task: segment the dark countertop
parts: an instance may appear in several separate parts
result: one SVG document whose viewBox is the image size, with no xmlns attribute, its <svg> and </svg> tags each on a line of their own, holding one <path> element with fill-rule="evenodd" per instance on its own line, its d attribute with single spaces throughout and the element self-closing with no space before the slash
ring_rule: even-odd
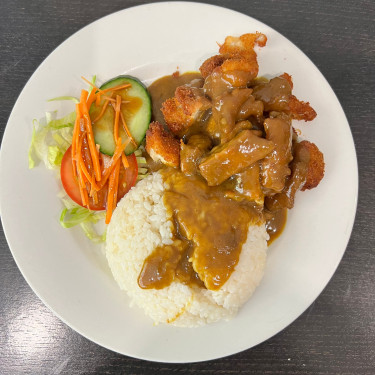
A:
<svg viewBox="0 0 375 375">
<path fill-rule="evenodd" d="M 0 238 L 0 374 L 183 374 L 192 373 L 205 374 L 375 374 L 375 211 L 374 203 L 375 181 L 375 111 L 375 4 L 374 0 L 350 1 L 309 1 L 297 0 L 227 1 L 219 0 L 206 2 L 225 6 L 251 16 L 269 25 L 288 38 L 307 54 L 325 76 L 340 100 L 348 119 L 356 145 L 359 168 L 359 197 L 357 214 L 352 235 L 345 254 L 334 276 L 317 300 L 292 324 L 274 337 L 254 348 L 226 358 L 203 363 L 177 365 L 152 363 L 121 356 L 86 340 L 55 317 L 34 294 L 21 275 L 12 257 L 2 230 Z M 2 136 L 8 118 L 16 99 L 32 73 L 54 48 L 76 31 L 95 20 L 118 10 L 147 2 L 130 0 L 92 1 L 2 0 L 0 7 L 0 84 L 1 90 L 0 123 Z"/>
</svg>

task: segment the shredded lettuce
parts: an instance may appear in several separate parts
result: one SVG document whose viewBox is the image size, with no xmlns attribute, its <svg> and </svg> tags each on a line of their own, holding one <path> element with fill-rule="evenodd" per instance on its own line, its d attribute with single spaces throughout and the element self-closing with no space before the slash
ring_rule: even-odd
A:
<svg viewBox="0 0 375 375">
<path fill-rule="evenodd" d="M 60 166 L 64 153 L 65 152 L 62 152 L 58 146 L 48 146 L 48 150 L 47 157 L 49 164 L 55 166 Z"/>
<path fill-rule="evenodd" d="M 146 168 L 138 168 L 138 174 L 142 174 L 143 175 L 147 173 L 148 171 L 148 169 Z"/>
<path fill-rule="evenodd" d="M 33 124 L 33 129 L 31 141 L 28 152 L 29 168 L 30 169 L 34 168 L 35 166 L 35 159 L 33 155 L 33 152 L 36 135 L 36 130 L 34 125 Z"/>
<path fill-rule="evenodd" d="M 59 119 L 55 119 L 55 120 L 52 119 L 48 122 L 47 127 L 48 125 L 51 129 L 55 129 L 56 130 L 68 127 L 73 128 L 76 117 L 76 112 L 74 111 Z"/>
<path fill-rule="evenodd" d="M 138 166 L 139 165 L 147 165 L 147 163 L 146 158 L 142 157 L 138 157 L 138 155 L 136 158 Z"/>
<path fill-rule="evenodd" d="M 61 96 L 59 97 L 58 97 L 47 100 L 47 102 L 58 101 L 69 101 L 69 100 L 74 102 L 75 103 L 79 103 L 79 99 L 75 97 L 71 96 Z"/>
<path fill-rule="evenodd" d="M 54 119 L 55 112 L 47 112 L 45 118 L 38 121 L 34 118 L 33 123 L 33 132 L 28 154 L 29 160 L 29 167 L 30 169 L 34 168 L 38 161 L 43 161 L 47 169 L 56 169 L 60 166 L 63 155 L 71 143 L 73 129 L 76 115 L 75 111 L 59 119 Z"/>
<path fill-rule="evenodd" d="M 105 218 L 105 211 L 92 211 L 86 208 L 80 206 L 75 203 L 68 197 L 65 192 L 61 192 L 59 196 L 61 200 L 65 207 L 62 211 L 60 217 L 60 225 L 65 228 L 71 228 L 75 226 L 79 225 L 87 237 L 91 240 L 96 243 L 101 243 L 105 241 L 106 237 L 106 230 L 101 234 L 98 233 L 98 230 L 95 226 L 99 221 Z"/>
</svg>

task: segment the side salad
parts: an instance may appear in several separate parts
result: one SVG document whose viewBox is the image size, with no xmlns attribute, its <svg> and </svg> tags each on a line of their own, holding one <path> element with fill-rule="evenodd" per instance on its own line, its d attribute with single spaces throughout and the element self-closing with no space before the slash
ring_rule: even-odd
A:
<svg viewBox="0 0 375 375">
<path fill-rule="evenodd" d="M 59 223 L 66 229 L 79 225 L 89 239 L 97 243 L 105 241 L 105 231 L 100 235 L 95 225 L 103 219 L 108 224 L 118 201 L 135 185 L 136 181 L 149 175 L 146 160 L 142 155 L 144 150 L 142 144 L 151 119 L 151 98 L 146 88 L 136 77 L 126 76 L 119 76 L 108 81 L 97 88 L 95 75 L 91 81 L 83 78 L 89 85 L 88 90 L 82 89 L 80 98 L 65 96 L 54 98 L 48 101 L 69 100 L 75 104 L 75 110 L 62 118 L 56 119 L 56 112 L 47 112 L 45 117 L 39 121 L 34 119 L 31 144 L 29 150 L 29 169 L 34 168 L 40 160 L 47 168 L 57 171 L 56 176 L 62 185 L 62 190 L 58 195 L 63 205 Z"/>
</svg>

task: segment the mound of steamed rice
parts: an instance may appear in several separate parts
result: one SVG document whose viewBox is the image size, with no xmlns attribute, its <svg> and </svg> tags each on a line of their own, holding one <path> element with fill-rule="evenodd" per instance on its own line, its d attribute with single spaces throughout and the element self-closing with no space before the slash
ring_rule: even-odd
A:
<svg viewBox="0 0 375 375">
<path fill-rule="evenodd" d="M 159 290 L 153 289 L 140 289 L 137 280 L 145 259 L 157 246 L 172 243 L 172 222 L 168 217 L 163 201 L 164 183 L 159 173 L 154 173 L 137 184 L 119 203 L 113 215 L 107 231 L 106 255 L 114 277 L 120 288 L 126 291 L 132 302 L 144 309 L 145 313 L 153 319 L 155 323 L 168 323 L 178 326 L 191 327 L 213 322 L 223 319 L 229 320 L 249 298 L 263 277 L 266 259 L 267 240 L 268 236 L 264 224 L 250 226 L 246 242 L 242 248 L 239 261 L 233 273 L 220 290 L 214 291 L 188 286 L 176 281 L 167 287 Z"/>
</svg>

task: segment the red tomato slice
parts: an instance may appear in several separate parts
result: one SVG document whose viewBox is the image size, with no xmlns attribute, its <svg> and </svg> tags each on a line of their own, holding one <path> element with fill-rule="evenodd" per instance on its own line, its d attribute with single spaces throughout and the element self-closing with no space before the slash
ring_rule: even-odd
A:
<svg viewBox="0 0 375 375">
<path fill-rule="evenodd" d="M 69 147 L 65 153 L 62 160 L 60 172 L 63 187 L 70 198 L 79 205 L 83 206 L 77 181 L 73 174 L 71 151 L 71 147 Z M 118 195 L 117 202 L 135 185 L 138 173 L 138 167 L 136 158 L 134 154 L 126 157 L 129 163 L 129 167 L 125 169 L 121 163 L 119 179 Z M 91 210 L 105 210 L 106 208 L 108 186 L 107 182 L 102 189 L 97 192 L 98 200 L 97 204 L 94 203 L 92 198 L 89 198 L 89 205 Z"/>
</svg>

